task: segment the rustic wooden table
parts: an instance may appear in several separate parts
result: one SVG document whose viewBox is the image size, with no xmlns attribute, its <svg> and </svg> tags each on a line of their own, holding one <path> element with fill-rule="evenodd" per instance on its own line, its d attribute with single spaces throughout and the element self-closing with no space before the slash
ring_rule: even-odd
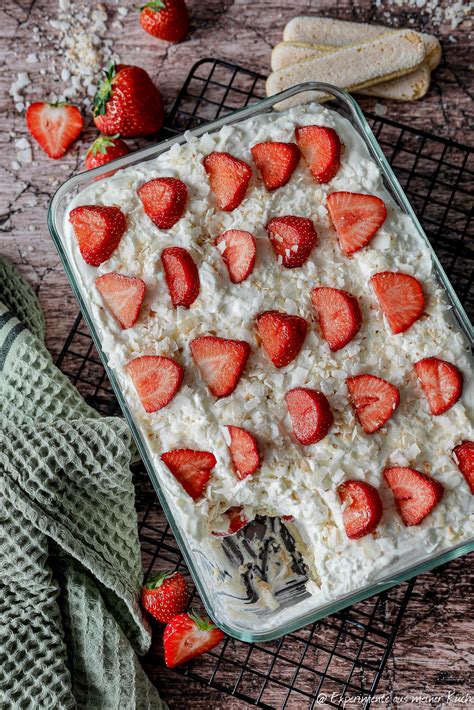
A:
<svg viewBox="0 0 474 710">
<path fill-rule="evenodd" d="M 434 25 L 432 15 L 412 1 L 333 0 L 278 2 L 274 0 L 205 0 L 188 0 L 192 26 L 187 41 L 173 47 L 147 36 L 139 27 L 132 0 L 105 3 L 108 15 L 106 35 L 122 62 L 139 64 L 151 74 L 170 106 L 194 61 L 209 56 L 227 59 L 264 73 L 268 71 L 271 46 L 280 40 L 284 23 L 294 15 L 311 12 L 347 19 L 379 22 L 434 32 L 443 41 L 444 63 L 435 71 L 429 95 L 417 104 L 367 101 L 362 104 L 370 110 L 382 111 L 389 117 L 469 144 L 474 126 L 469 68 L 471 22 L 467 19 L 454 29 L 448 21 Z M 1 238 L 0 253 L 9 257 L 37 289 L 46 315 L 48 348 L 56 355 L 64 341 L 78 309 L 47 230 L 46 215 L 49 200 L 56 187 L 74 172 L 80 170 L 85 149 L 96 133 L 91 126 L 63 160 L 52 163 L 31 140 L 32 155 L 22 140 L 28 137 L 19 98 L 9 94 L 19 72 L 26 72 L 31 83 L 20 90 L 26 103 L 49 98 L 51 92 L 60 95 L 68 81 L 66 73 L 61 79 L 61 59 L 58 55 L 58 0 L 2 0 L 0 8 L 0 92 L 1 100 L 0 135 L 2 158 L 0 169 Z M 378 691 L 389 694 L 391 699 L 382 706 L 409 707 L 416 705 L 407 699 L 396 702 L 395 696 L 423 693 L 446 696 L 449 690 L 465 694 L 473 688 L 470 670 L 473 654 L 472 559 L 464 558 L 420 577 Z M 172 673 L 162 673 L 159 680 L 160 689 L 172 708 L 184 707 L 243 708 L 246 704 L 185 680 Z M 71 20 L 74 26 L 76 14 L 97 4 L 86 0 L 75 0 Z M 439 702 L 434 707 L 458 707 L 457 703 Z M 456 4 L 447 0 L 443 7 Z"/>
</svg>

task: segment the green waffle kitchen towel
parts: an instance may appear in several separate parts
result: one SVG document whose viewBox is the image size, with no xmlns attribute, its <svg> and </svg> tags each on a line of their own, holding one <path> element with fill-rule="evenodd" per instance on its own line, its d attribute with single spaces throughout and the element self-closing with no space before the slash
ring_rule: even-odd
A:
<svg viewBox="0 0 474 710">
<path fill-rule="evenodd" d="M 88 407 L 66 377 L 55 367 L 44 344 L 44 319 L 34 292 L 8 261 L 0 259 L 0 708 L 69 708 L 125 710 L 166 707 L 140 666 L 136 653 L 144 653 L 150 645 L 150 632 L 141 615 L 138 599 L 142 575 L 130 464 L 130 434 L 125 422 L 117 418 L 104 418 Z"/>
</svg>

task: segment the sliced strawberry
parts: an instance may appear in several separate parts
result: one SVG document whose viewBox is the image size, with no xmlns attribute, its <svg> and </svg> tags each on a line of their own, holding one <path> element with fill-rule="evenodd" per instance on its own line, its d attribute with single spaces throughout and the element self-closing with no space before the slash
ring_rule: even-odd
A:
<svg viewBox="0 0 474 710">
<path fill-rule="evenodd" d="M 83 120 L 78 108 L 65 103 L 51 104 L 44 102 L 35 102 L 28 107 L 26 113 L 26 121 L 29 132 L 50 158 L 57 159 L 63 156 L 68 148 L 78 137 L 83 129 Z"/>
<path fill-rule="evenodd" d="M 99 277 L 95 280 L 95 284 L 103 299 L 108 308 L 123 329 L 129 328 L 133 326 L 137 319 L 144 299 L 146 288 L 144 281 L 139 278 L 127 276 L 114 272 L 110 272 Z"/>
<path fill-rule="evenodd" d="M 472 494 L 474 494 L 474 442 L 466 440 L 454 448 L 453 452 L 455 461 L 466 481 Z"/>
<path fill-rule="evenodd" d="M 417 279 L 410 275 L 399 272 L 381 272 L 374 275 L 370 279 L 381 309 L 388 321 L 393 334 L 397 334 L 405 331 L 422 315 L 425 305 L 425 300 L 421 286 Z"/>
<path fill-rule="evenodd" d="M 443 497 L 444 491 L 442 484 L 414 469 L 407 467 L 393 467 L 385 469 L 384 474 L 386 480 L 391 489 L 403 521 L 406 526 L 411 526 L 419 524 L 433 509 Z"/>
<path fill-rule="evenodd" d="M 253 270 L 255 262 L 256 252 L 256 246 L 255 239 L 251 233 L 240 230 L 228 230 L 219 236 L 215 241 L 216 246 L 225 244 L 225 248 L 221 252 L 222 246 L 219 250 L 229 273 L 230 281 L 237 284 L 243 282 L 250 274 Z"/>
<path fill-rule="evenodd" d="M 462 394 L 463 382 L 463 376 L 457 367 L 450 363 L 434 357 L 428 357 L 419 361 L 414 365 L 416 373 L 421 385 L 428 403 L 431 413 L 436 416 L 442 414 L 451 408 L 458 400 Z"/>
<path fill-rule="evenodd" d="M 215 456 L 211 452 L 186 449 L 177 449 L 162 454 L 161 458 L 173 475 L 192 498 L 196 501 L 204 492 L 211 475 L 211 471 L 217 463 Z"/>
<path fill-rule="evenodd" d="M 294 517 L 293 515 L 281 515 L 280 517 L 281 521 L 286 522 L 293 522 L 295 518 Z"/>
<path fill-rule="evenodd" d="M 399 404 L 400 398 L 398 390 L 394 385 L 379 377 L 367 374 L 351 377 L 346 380 L 350 396 L 350 400 L 360 423 L 366 433 L 373 433 L 382 427 L 391 417 Z"/>
<path fill-rule="evenodd" d="M 166 406 L 175 396 L 181 385 L 184 374 L 183 368 L 171 358 L 159 356 L 141 356 L 132 360 L 126 365 L 126 369 L 130 376 L 140 399 L 146 412 L 155 412 Z"/>
<path fill-rule="evenodd" d="M 213 336 L 203 336 L 195 339 L 189 344 L 194 359 L 200 371 L 201 376 L 208 386 L 211 393 L 217 397 L 224 397 L 230 395 L 236 387 L 245 366 L 250 353 L 250 345 L 244 341 L 225 339 Z"/>
<path fill-rule="evenodd" d="M 208 620 L 202 619 L 192 612 L 187 614 L 180 614 L 174 617 L 167 625 L 164 630 L 163 641 L 166 667 L 173 668 L 182 664 L 210 650 L 219 644 L 224 639 L 224 633 Z"/>
<path fill-rule="evenodd" d="M 313 248 L 317 242 L 317 234 L 315 230 L 313 222 L 309 219 L 296 216 L 285 216 L 273 218 L 266 226 L 272 246 L 276 255 L 279 259 L 280 263 L 287 268 L 294 268 L 302 266 L 308 258 Z"/>
<path fill-rule="evenodd" d="M 378 491 L 371 485 L 363 481 L 353 480 L 348 480 L 341 484 L 337 490 L 341 503 L 347 504 L 343 511 L 343 521 L 348 539 L 358 539 L 374 531 L 381 519 L 383 511 L 383 505 Z"/>
<path fill-rule="evenodd" d="M 200 289 L 200 282 L 198 269 L 190 254 L 183 247 L 169 247 L 163 250 L 161 256 L 171 300 L 174 307 L 179 307 L 189 308 L 198 296 Z"/>
<path fill-rule="evenodd" d="M 313 125 L 296 128 L 295 132 L 297 142 L 315 180 L 320 183 L 327 183 L 335 176 L 340 167 L 341 143 L 337 132 L 332 128 Z"/>
<path fill-rule="evenodd" d="M 265 186 L 268 191 L 272 191 L 286 184 L 290 179 L 300 160 L 300 151 L 297 145 L 293 143 L 286 143 L 269 141 L 257 144 L 251 148 L 251 153 L 264 182 Z"/>
<path fill-rule="evenodd" d="M 296 358 L 302 346 L 307 334 L 307 323 L 305 319 L 301 317 L 277 311 L 267 311 L 258 316 L 257 321 L 257 327 L 265 352 L 277 368 L 285 366 Z"/>
<path fill-rule="evenodd" d="M 187 187 L 181 180 L 169 177 L 155 178 L 145 183 L 139 188 L 137 192 L 146 213 L 157 227 L 161 229 L 169 229 L 182 217 L 185 210 L 187 198 Z"/>
<path fill-rule="evenodd" d="M 167 623 L 178 614 L 184 611 L 188 602 L 188 594 L 186 581 L 182 574 L 178 572 L 163 572 L 155 575 L 147 579 L 146 583 L 142 586 L 141 597 L 142 607 L 147 611 L 158 621 L 162 623 Z"/>
<path fill-rule="evenodd" d="M 387 211 L 384 202 L 376 196 L 364 194 L 347 192 L 334 192 L 327 196 L 327 207 L 332 223 L 337 234 L 342 252 L 348 257 L 367 245 L 375 235 L 386 219 Z"/>
<path fill-rule="evenodd" d="M 327 287 L 317 287 L 311 291 L 312 302 L 317 312 L 319 322 L 323 337 L 328 343 L 331 351 L 339 350 L 352 340 L 358 332 L 362 323 L 362 316 L 357 299 L 345 291 Z"/>
<path fill-rule="evenodd" d="M 231 439 L 229 448 L 235 474 L 238 480 L 242 480 L 253 473 L 259 468 L 261 460 L 256 439 L 250 432 L 240 427 L 229 425 L 227 427 Z"/>
<path fill-rule="evenodd" d="M 301 444 L 306 445 L 314 444 L 326 436 L 334 420 L 327 398 L 320 392 L 307 388 L 295 388 L 286 393 L 285 398 L 293 427 L 293 432 L 296 438 Z"/>
<path fill-rule="evenodd" d="M 228 521 L 228 528 L 224 531 L 212 531 L 213 536 L 226 537 L 235 534 L 245 527 L 249 522 L 249 521 L 243 512 L 243 508 L 240 506 L 230 507 L 223 515 L 224 515 Z"/>
<path fill-rule="evenodd" d="M 245 196 L 252 173 L 250 166 L 246 163 L 225 152 L 214 152 L 205 157 L 203 163 L 206 171 L 209 176 L 211 190 L 214 194 L 218 207 L 225 211 L 232 211 L 241 203 Z"/>
<path fill-rule="evenodd" d="M 126 218 L 118 207 L 97 205 L 82 205 L 71 210 L 69 218 L 78 242 L 79 249 L 85 262 L 93 266 L 98 266 L 109 258 L 117 247 L 126 229 Z"/>
</svg>

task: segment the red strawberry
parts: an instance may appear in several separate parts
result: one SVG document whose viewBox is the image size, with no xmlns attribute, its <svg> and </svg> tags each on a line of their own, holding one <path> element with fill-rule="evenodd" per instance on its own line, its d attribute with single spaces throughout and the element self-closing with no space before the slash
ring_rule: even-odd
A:
<svg viewBox="0 0 474 710">
<path fill-rule="evenodd" d="M 451 408 L 458 400 L 462 394 L 463 382 L 463 376 L 457 367 L 450 363 L 434 357 L 428 357 L 419 361 L 414 365 L 416 372 L 429 406 L 431 413 L 436 416 L 442 414 Z"/>
<path fill-rule="evenodd" d="M 126 218 L 119 208 L 114 206 L 90 205 L 82 205 L 71 210 L 69 218 L 78 242 L 79 249 L 85 262 L 93 266 L 98 266 L 110 257 L 119 244 L 126 229 Z"/>
<path fill-rule="evenodd" d="M 183 247 L 168 247 L 162 251 L 161 257 L 169 290 L 172 303 L 174 307 L 179 307 L 189 308 L 198 296 L 200 289 L 200 282 L 198 269 L 190 254 Z"/>
<path fill-rule="evenodd" d="M 137 319 L 144 299 L 146 288 L 143 279 L 123 275 L 115 272 L 111 272 L 98 277 L 95 281 L 96 286 L 108 308 L 123 329 L 129 328 L 133 326 Z"/>
<path fill-rule="evenodd" d="M 230 507 L 223 515 L 228 519 L 228 528 L 224 531 L 212 531 L 213 536 L 226 537 L 236 534 L 250 522 L 242 512 L 243 508 L 240 506 Z"/>
<path fill-rule="evenodd" d="M 332 223 L 337 234 L 342 252 L 348 257 L 367 245 L 375 235 L 386 219 L 387 211 L 384 202 L 376 196 L 364 194 L 347 192 L 334 192 L 327 196 L 327 207 Z"/>
<path fill-rule="evenodd" d="M 281 521 L 286 522 L 291 522 L 295 519 L 293 515 L 281 515 L 280 517 Z"/>
<path fill-rule="evenodd" d="M 182 664 L 210 650 L 219 644 L 224 639 L 224 633 L 208 620 L 205 620 L 192 613 L 186 614 L 180 614 L 174 617 L 165 627 L 163 639 L 166 667 L 173 668 Z"/>
<path fill-rule="evenodd" d="M 105 164 L 118 158 L 128 154 L 130 151 L 125 142 L 117 136 L 99 136 L 94 142 L 88 151 L 85 158 L 85 167 L 89 170 Z"/>
<path fill-rule="evenodd" d="M 453 452 L 455 461 L 466 481 L 472 494 L 474 494 L 474 442 L 466 440 L 454 448 Z"/>
<path fill-rule="evenodd" d="M 187 9 L 184 0 L 157 0 L 146 2 L 140 9 L 140 23 L 143 29 L 154 37 L 170 42 L 176 43 L 182 41 L 185 37 L 189 28 L 189 19 Z"/>
<path fill-rule="evenodd" d="M 405 331 L 422 315 L 425 305 L 425 300 L 421 286 L 417 279 L 410 275 L 398 272 L 381 272 L 374 275 L 370 279 L 381 309 L 388 321 L 393 334 L 397 334 Z"/>
<path fill-rule="evenodd" d="M 130 376 L 141 401 L 146 412 L 150 413 L 155 412 L 166 406 L 175 396 L 181 385 L 184 374 L 183 368 L 171 358 L 159 356 L 141 356 L 132 360 L 126 365 L 126 369 Z"/>
<path fill-rule="evenodd" d="M 364 374 L 358 376 L 350 377 L 346 381 L 350 396 L 350 400 L 356 415 L 365 432 L 370 434 L 378 430 L 390 419 L 398 405 L 400 400 L 398 389 L 386 380 L 370 374 Z"/>
<path fill-rule="evenodd" d="M 101 133 L 108 135 L 114 135 L 118 134 L 124 137 L 146 136 L 157 132 L 163 126 L 164 112 L 161 94 L 155 86 L 146 71 L 139 67 L 130 65 L 116 65 L 112 63 L 98 87 L 94 100 L 94 123 Z"/>
<path fill-rule="evenodd" d="M 203 164 L 209 177 L 211 190 L 214 194 L 218 207 L 223 210 L 228 212 L 233 210 L 241 203 L 245 196 L 252 173 L 250 166 L 246 163 L 225 152 L 213 152 L 204 158 Z"/>
<path fill-rule="evenodd" d="M 302 266 L 308 258 L 312 249 L 317 242 L 317 235 L 313 223 L 310 219 L 294 216 L 274 217 L 266 226 L 272 246 L 280 262 L 285 268 L 294 268 Z"/>
<path fill-rule="evenodd" d="M 176 615 L 184 611 L 188 601 L 188 595 L 186 581 L 182 574 L 178 572 L 166 572 L 155 575 L 147 580 L 142 588 L 141 595 L 141 599 L 142 607 L 147 611 L 158 621 L 162 623 L 167 623 L 173 619 Z"/>
<path fill-rule="evenodd" d="M 257 327 L 265 352 L 277 368 L 285 366 L 297 357 L 305 339 L 307 332 L 307 323 L 304 318 L 277 311 L 267 311 L 258 316 L 257 321 Z"/>
<path fill-rule="evenodd" d="M 406 526 L 411 526 L 419 524 L 433 509 L 444 495 L 444 488 L 442 484 L 414 469 L 407 467 L 392 467 L 385 469 L 384 474 L 386 480 L 391 489 L 403 521 Z"/>
<path fill-rule="evenodd" d="M 340 166 L 341 146 L 339 136 L 333 128 L 311 125 L 313 126 L 298 127 L 295 131 L 297 142 L 315 180 L 320 183 L 327 183 L 335 176 L 338 171 Z"/>
<path fill-rule="evenodd" d="M 26 121 L 29 132 L 50 158 L 57 159 L 63 156 L 70 145 L 76 140 L 83 130 L 83 120 L 78 108 L 65 103 L 51 104 L 44 102 L 36 102 L 28 106 L 26 113 Z"/>
<path fill-rule="evenodd" d="M 200 371 L 201 376 L 208 386 L 211 393 L 217 397 L 224 397 L 230 395 L 236 387 L 245 366 L 250 353 L 250 345 L 244 341 L 225 339 L 213 336 L 202 336 L 193 340 L 190 344 L 192 355 Z"/>
<path fill-rule="evenodd" d="M 256 438 L 246 430 L 240 427 L 229 425 L 227 427 L 231 439 L 229 447 L 230 453 L 234 468 L 234 471 L 238 480 L 242 480 L 256 471 L 259 467 L 261 461 Z"/>
<path fill-rule="evenodd" d="M 257 144 L 251 148 L 251 153 L 264 182 L 265 186 L 268 191 L 272 191 L 286 184 L 290 179 L 300 160 L 300 151 L 297 145 L 293 143 L 286 143 L 269 141 Z"/>
<path fill-rule="evenodd" d="M 301 444 L 306 445 L 314 444 L 326 436 L 334 420 L 327 398 L 320 392 L 307 388 L 295 388 L 286 393 L 285 398 L 293 427 L 293 432 L 296 438 Z"/>
<path fill-rule="evenodd" d="M 143 184 L 137 191 L 146 213 L 157 227 L 164 229 L 169 229 L 182 217 L 185 210 L 187 198 L 187 187 L 181 180 L 174 178 L 167 177 L 163 178 L 155 178 Z"/>
<path fill-rule="evenodd" d="M 216 240 L 215 245 L 225 244 L 225 249 L 221 251 L 221 255 L 227 267 L 230 279 L 234 283 L 241 283 L 248 277 L 253 270 L 255 262 L 256 252 L 256 245 L 255 240 L 252 234 L 248 232 L 240 230 L 228 230 L 219 236 Z"/>
<path fill-rule="evenodd" d="M 317 313 L 323 337 L 328 343 L 331 351 L 339 350 L 352 340 L 358 332 L 362 323 L 362 317 L 359 305 L 355 297 L 342 290 L 326 287 L 317 287 L 311 291 L 311 298 Z"/>
<path fill-rule="evenodd" d="M 381 519 L 383 511 L 383 505 L 378 491 L 371 485 L 363 481 L 353 480 L 348 480 L 341 484 L 337 490 L 341 503 L 347 504 L 343 511 L 343 521 L 348 539 L 358 539 L 374 531 Z"/>
<path fill-rule="evenodd" d="M 168 451 L 161 456 L 161 460 L 165 463 L 175 478 L 183 487 L 186 492 L 193 500 L 197 500 L 204 492 L 211 475 L 211 471 L 217 463 L 215 456 L 208 451 L 194 451 L 191 449 L 174 449 L 174 451 Z"/>
</svg>

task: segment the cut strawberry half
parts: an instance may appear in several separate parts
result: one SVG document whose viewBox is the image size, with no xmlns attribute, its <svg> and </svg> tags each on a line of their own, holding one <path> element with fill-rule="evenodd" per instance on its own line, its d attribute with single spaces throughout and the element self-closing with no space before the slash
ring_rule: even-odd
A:
<svg viewBox="0 0 474 710">
<path fill-rule="evenodd" d="M 242 506 L 236 506 L 228 509 L 223 515 L 228 521 L 228 525 L 226 531 L 212 531 L 213 536 L 227 537 L 235 534 L 245 527 L 249 522 L 248 518 L 244 515 Z"/>
<path fill-rule="evenodd" d="M 145 183 L 138 189 L 137 193 L 143 205 L 144 211 L 157 227 L 161 229 L 170 229 L 183 215 L 185 210 L 187 198 L 187 187 L 181 180 L 169 177 L 155 178 Z"/>
<path fill-rule="evenodd" d="M 97 205 L 82 205 L 71 210 L 69 218 L 78 242 L 79 249 L 85 262 L 93 266 L 98 266 L 110 257 L 119 244 L 126 229 L 126 218 L 118 207 Z"/>
<path fill-rule="evenodd" d="M 226 339 L 213 336 L 203 336 L 195 339 L 189 344 L 194 359 L 199 369 L 202 378 L 206 383 L 211 393 L 217 397 L 224 397 L 230 395 L 235 389 L 244 369 L 250 353 L 250 345 L 245 341 Z"/>
<path fill-rule="evenodd" d="M 265 186 L 268 191 L 273 191 L 286 184 L 290 179 L 300 160 L 300 150 L 296 144 L 269 141 L 257 144 L 251 148 L 251 153 L 264 182 Z"/>
<path fill-rule="evenodd" d="M 262 343 L 264 350 L 274 365 L 278 368 L 285 366 L 295 359 L 300 351 L 307 334 L 307 323 L 305 319 L 301 317 L 276 311 L 267 311 L 258 316 L 257 321 L 257 327 Z"/>
<path fill-rule="evenodd" d="M 173 475 L 191 497 L 196 500 L 204 493 L 211 475 L 211 471 L 217 463 L 215 456 L 211 452 L 186 449 L 177 449 L 162 454 L 161 458 Z"/>
<path fill-rule="evenodd" d="M 419 361 L 414 365 L 416 373 L 427 400 L 431 413 L 436 416 L 442 414 L 451 408 L 458 400 L 462 394 L 463 382 L 463 376 L 456 366 L 443 360 L 433 357 L 428 357 Z"/>
<path fill-rule="evenodd" d="M 386 219 L 387 211 L 384 202 L 376 196 L 364 194 L 347 192 L 334 192 L 327 196 L 327 207 L 332 223 L 337 234 L 342 252 L 348 257 L 367 245 L 375 235 Z"/>
<path fill-rule="evenodd" d="M 356 480 L 348 480 L 341 484 L 337 489 L 340 501 L 345 505 L 343 512 L 343 521 L 348 539 L 358 539 L 374 531 L 381 519 L 383 512 L 383 505 L 378 491 L 371 485 L 365 482 Z"/>
<path fill-rule="evenodd" d="M 71 144 L 76 140 L 83 130 L 83 121 L 79 108 L 65 103 L 51 104 L 44 102 L 35 102 L 28 107 L 26 113 L 27 126 L 30 133 L 50 158 L 57 159 L 63 156 Z"/>
<path fill-rule="evenodd" d="M 323 393 L 307 388 L 295 388 L 286 393 L 285 398 L 292 424 L 294 436 L 303 445 L 308 445 L 316 443 L 326 436 L 334 420 L 328 400 Z"/>
<path fill-rule="evenodd" d="M 256 439 L 250 432 L 240 427 L 229 425 L 226 427 L 230 436 L 229 449 L 234 469 L 234 472 L 238 480 L 242 480 L 248 476 L 253 474 L 259 468 L 261 461 Z"/>
<path fill-rule="evenodd" d="M 139 278 L 127 276 L 114 272 L 110 272 L 102 275 L 95 280 L 95 284 L 103 299 L 107 307 L 124 330 L 131 327 L 136 323 L 144 299 L 146 288 L 144 281 Z"/>
<path fill-rule="evenodd" d="M 173 399 L 180 387 L 184 376 L 183 368 L 171 358 L 159 356 L 140 356 L 131 361 L 126 365 L 126 369 L 130 376 L 140 399 L 146 412 L 150 413 L 155 412 L 166 406 Z"/>
<path fill-rule="evenodd" d="M 323 338 L 328 342 L 331 351 L 337 351 L 350 342 L 358 332 L 362 323 L 362 316 L 358 302 L 355 297 L 345 291 L 328 287 L 317 287 L 311 291 L 311 299 L 317 313 Z"/>
<path fill-rule="evenodd" d="M 414 469 L 407 467 L 391 467 L 384 470 L 385 478 L 392 491 L 395 500 L 405 526 L 418 525 L 430 513 L 443 497 L 444 491 L 442 484 Z"/>
<path fill-rule="evenodd" d="M 180 665 L 210 650 L 219 644 L 224 639 L 224 633 L 207 619 L 203 619 L 191 612 L 177 615 L 168 623 L 164 630 L 163 641 L 166 667 L 173 668 Z"/>
<path fill-rule="evenodd" d="M 305 263 L 317 241 L 317 234 L 315 230 L 313 222 L 309 219 L 295 216 L 274 217 L 266 226 L 272 246 L 279 261 L 285 268 L 296 268 L 301 266 Z"/>
<path fill-rule="evenodd" d="M 417 279 L 410 275 L 399 272 L 381 272 L 372 276 L 370 280 L 381 309 L 388 321 L 393 334 L 397 334 L 405 331 L 422 315 L 425 305 L 425 300 L 421 286 Z"/>
<path fill-rule="evenodd" d="M 228 230 L 222 234 L 217 238 L 215 243 L 219 250 L 223 260 L 227 268 L 230 280 L 236 284 L 243 282 L 250 274 L 253 270 L 255 264 L 256 250 L 256 245 L 254 236 L 248 232 L 240 230 Z"/>
<path fill-rule="evenodd" d="M 367 374 L 351 377 L 346 380 L 350 396 L 350 400 L 360 424 L 366 433 L 373 433 L 382 427 L 391 417 L 399 404 L 400 398 L 398 390 L 394 385 L 379 377 Z"/>
<path fill-rule="evenodd" d="M 168 247 L 161 253 L 161 258 L 172 303 L 174 307 L 180 307 L 189 308 L 195 300 L 199 294 L 200 288 L 200 282 L 198 269 L 190 254 L 183 247 Z"/>
<path fill-rule="evenodd" d="M 250 166 L 246 163 L 225 152 L 214 152 L 205 157 L 203 163 L 206 171 L 209 177 L 211 190 L 214 194 L 218 207 L 224 211 L 232 211 L 241 203 L 245 196 L 252 173 Z"/>
<path fill-rule="evenodd" d="M 454 448 L 453 453 L 455 461 L 466 481 L 472 494 L 474 494 L 474 442 L 466 440 Z"/>
<path fill-rule="evenodd" d="M 322 126 L 310 125 L 311 126 L 297 127 L 295 131 L 297 142 L 313 176 L 318 183 L 327 183 L 334 177 L 338 171 L 340 166 L 341 148 L 341 143 L 337 132 L 332 128 Z"/>
</svg>

